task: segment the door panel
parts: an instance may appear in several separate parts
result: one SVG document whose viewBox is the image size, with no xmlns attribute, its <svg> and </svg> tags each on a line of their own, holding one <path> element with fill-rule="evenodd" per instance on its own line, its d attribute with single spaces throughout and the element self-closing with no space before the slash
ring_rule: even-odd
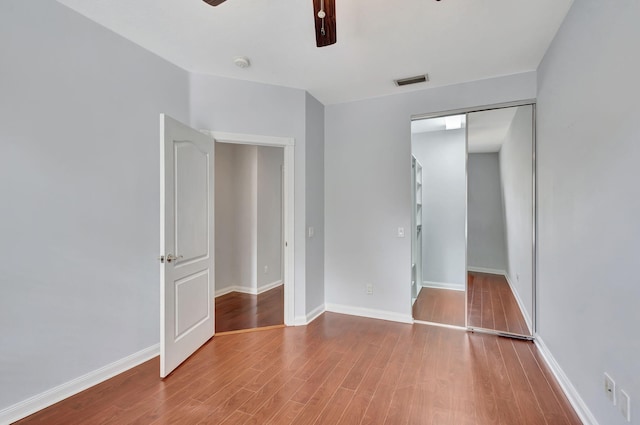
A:
<svg viewBox="0 0 640 425">
<path fill-rule="evenodd" d="M 164 260 L 161 265 L 161 320 L 160 375 L 164 378 L 214 335 L 214 245 L 214 144 L 211 138 L 165 115 L 161 115 L 161 250 Z"/>
<path fill-rule="evenodd" d="M 175 219 L 176 223 L 175 236 L 175 252 L 183 257 L 183 261 L 191 260 L 209 255 L 209 222 L 208 218 L 210 214 L 208 193 L 211 189 L 209 185 L 209 171 L 208 167 L 209 155 L 206 151 L 199 149 L 197 145 L 189 141 L 181 141 L 174 144 L 175 191 L 176 195 Z"/>
</svg>

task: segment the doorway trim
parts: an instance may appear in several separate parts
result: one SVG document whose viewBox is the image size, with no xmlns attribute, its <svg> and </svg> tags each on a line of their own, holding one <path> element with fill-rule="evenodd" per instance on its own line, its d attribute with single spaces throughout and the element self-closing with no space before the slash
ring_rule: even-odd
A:
<svg viewBox="0 0 640 425">
<path fill-rule="evenodd" d="M 235 144 L 280 147 L 284 148 L 283 205 L 283 218 L 284 222 L 283 233 L 283 254 L 284 266 L 283 270 L 284 292 L 284 322 L 286 326 L 294 326 L 295 299 L 294 294 L 295 285 L 294 240 L 294 174 L 294 158 L 295 138 L 279 137 L 233 133 L 220 132 L 208 130 L 200 130 L 201 132 L 210 136 L 217 142 Z"/>
</svg>

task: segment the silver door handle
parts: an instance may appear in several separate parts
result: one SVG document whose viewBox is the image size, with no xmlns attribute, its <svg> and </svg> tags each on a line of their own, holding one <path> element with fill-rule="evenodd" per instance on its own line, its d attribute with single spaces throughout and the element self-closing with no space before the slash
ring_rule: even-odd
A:
<svg viewBox="0 0 640 425">
<path fill-rule="evenodd" d="M 163 263 L 166 261 L 167 263 L 171 263 L 172 262 L 183 258 L 183 255 L 175 256 L 173 254 L 169 254 L 165 257 L 166 256 L 162 255 L 158 258 L 162 264 Z"/>
<path fill-rule="evenodd" d="M 172 263 L 170 262 L 175 261 L 183 258 L 183 255 L 175 256 L 172 254 L 168 254 L 166 257 L 167 264 L 168 263 Z"/>
</svg>

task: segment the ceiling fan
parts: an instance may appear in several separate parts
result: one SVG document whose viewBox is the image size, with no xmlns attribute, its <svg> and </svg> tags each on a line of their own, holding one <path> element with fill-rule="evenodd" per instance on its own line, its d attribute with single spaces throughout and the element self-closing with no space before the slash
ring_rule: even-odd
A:
<svg viewBox="0 0 640 425">
<path fill-rule="evenodd" d="M 314 16 L 316 40 L 317 47 L 321 47 L 335 44 L 337 40 L 336 33 L 336 23 L 335 0 L 313 0 Z M 227 0 L 202 0 L 206 3 L 212 6 L 218 6 Z"/>
</svg>

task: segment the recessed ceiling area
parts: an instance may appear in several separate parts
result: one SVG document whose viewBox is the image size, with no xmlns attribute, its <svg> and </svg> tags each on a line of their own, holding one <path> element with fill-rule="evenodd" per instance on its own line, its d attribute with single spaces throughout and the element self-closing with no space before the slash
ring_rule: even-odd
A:
<svg viewBox="0 0 640 425">
<path fill-rule="evenodd" d="M 526 1 L 500 0 L 466 1 L 405 0 L 401 2 L 377 0 L 336 0 L 337 44 L 317 49 L 315 41 L 313 0 L 229 0 L 214 8 L 200 0 L 57 0 L 65 5 L 188 71 L 304 89 L 326 105 L 471 81 L 535 70 L 570 7 L 572 0 L 548 0 Z M 394 79 L 429 73 L 429 82 L 396 88 Z M 233 57 L 250 57 L 251 67 L 241 68 L 234 65 Z"/>
<path fill-rule="evenodd" d="M 488 153 L 499 152 L 518 108 L 516 107 L 512 107 L 475 112 L 467 114 L 413 120 L 411 123 L 411 133 L 416 134 L 420 133 L 452 130 L 468 127 L 467 131 L 468 149 L 468 153 Z M 458 120 L 451 120 L 455 118 Z"/>
<path fill-rule="evenodd" d="M 460 115 L 456 115 L 422 119 L 412 120 L 411 125 L 411 133 L 414 134 L 429 132 L 452 130 L 464 128 L 466 127 L 466 117 L 465 113 Z"/>
</svg>

